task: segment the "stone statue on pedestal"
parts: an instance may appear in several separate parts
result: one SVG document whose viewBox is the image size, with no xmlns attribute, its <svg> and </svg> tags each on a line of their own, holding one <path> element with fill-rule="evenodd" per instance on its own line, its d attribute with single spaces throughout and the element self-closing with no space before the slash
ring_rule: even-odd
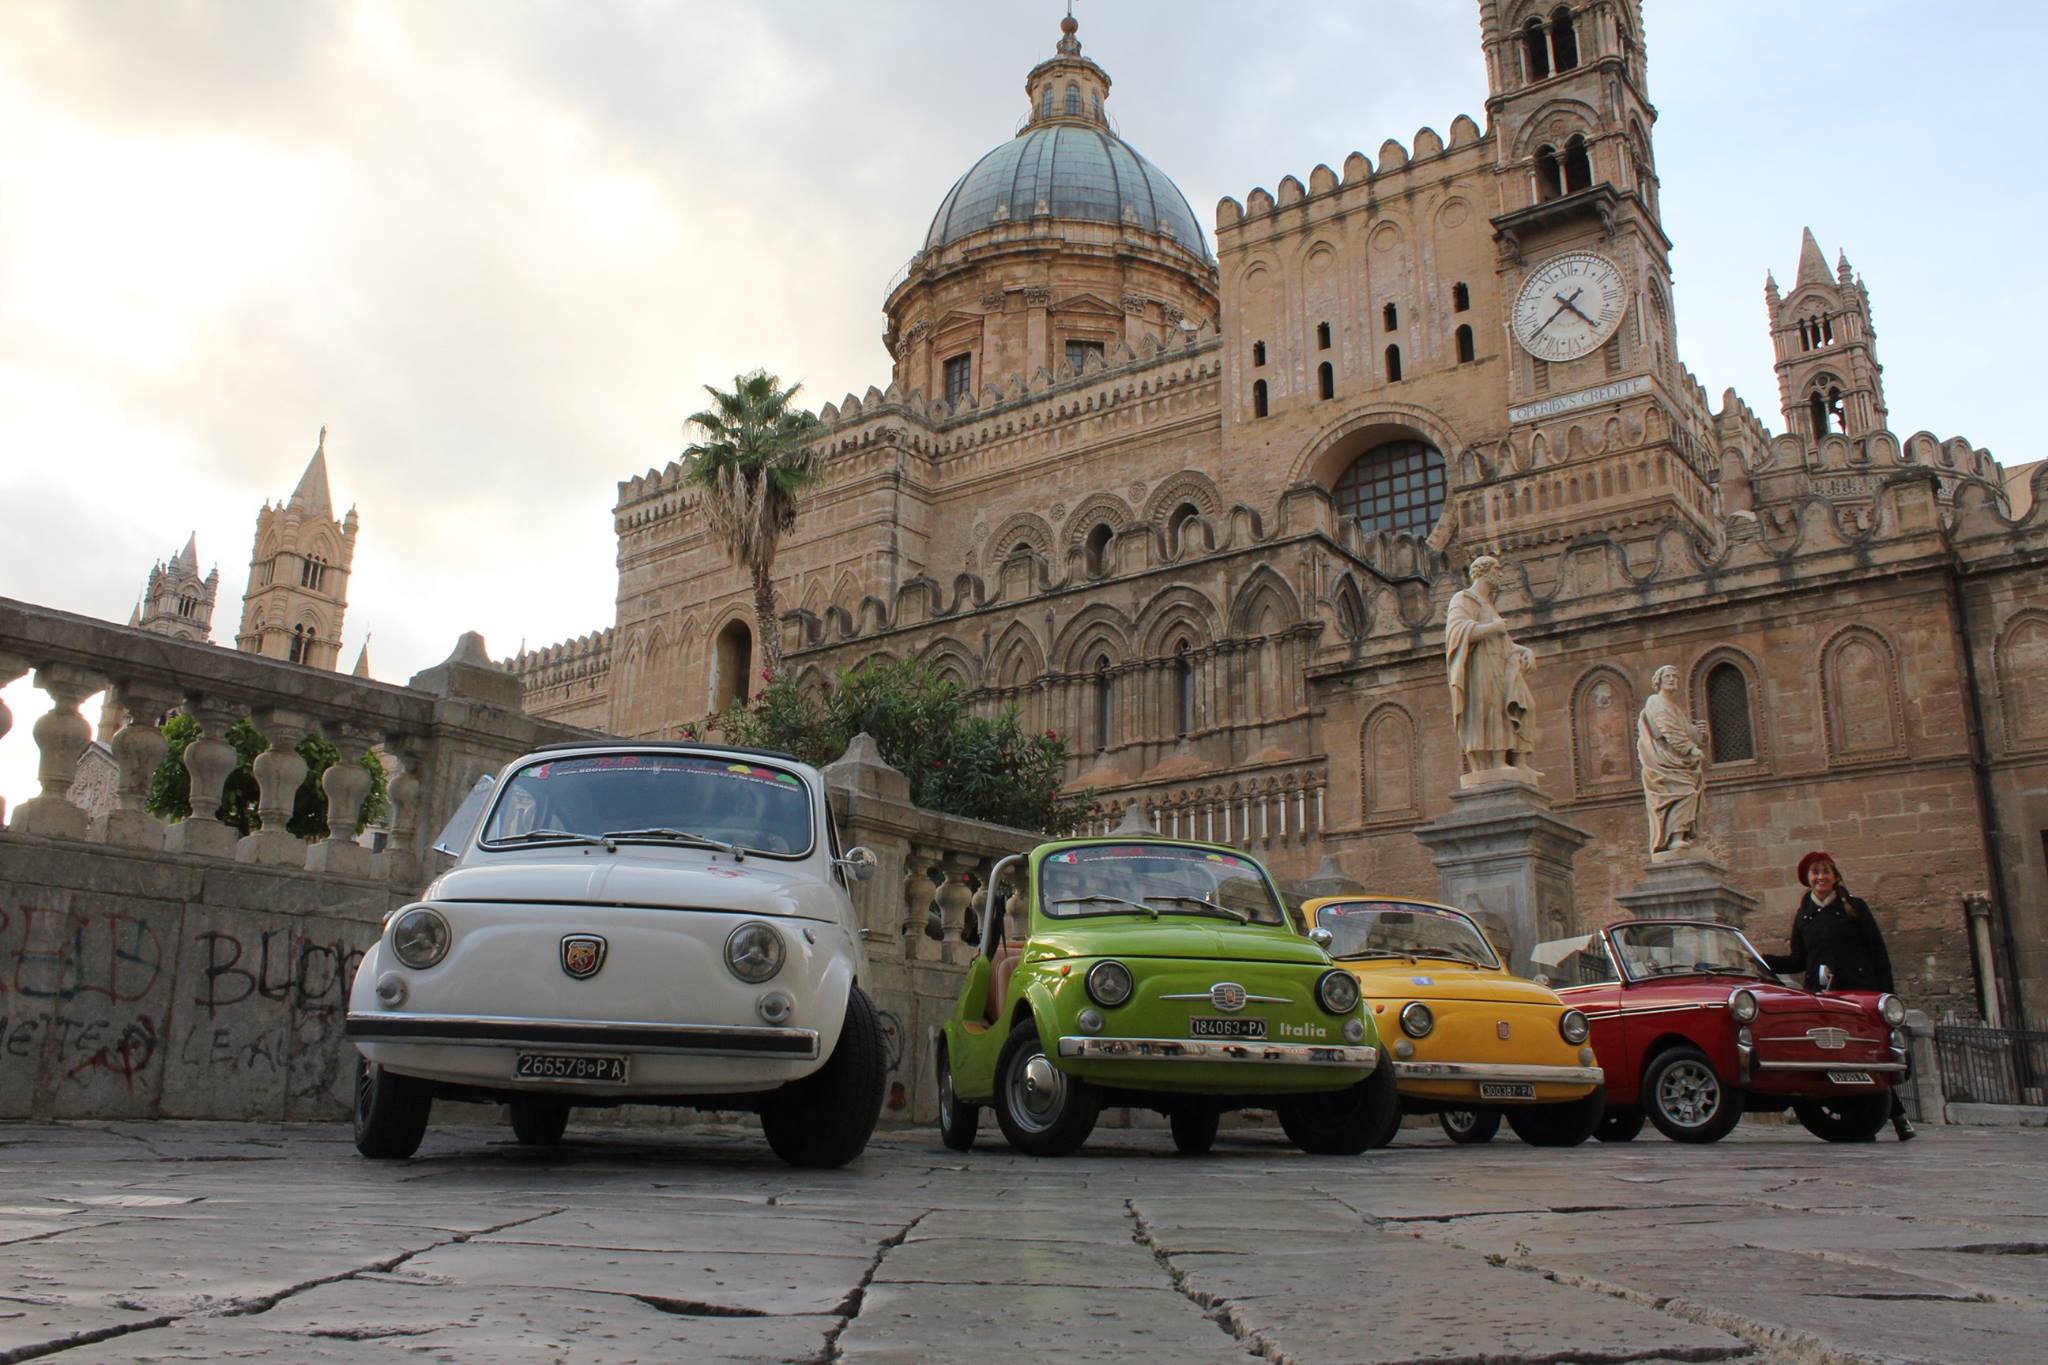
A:
<svg viewBox="0 0 2048 1365">
<path fill-rule="evenodd" d="M 1535 664 L 1531 650 L 1513 642 L 1494 604 L 1505 571 L 1500 559 L 1484 554 L 1469 565 L 1469 586 L 1452 596 L 1446 619 L 1446 661 L 1453 722 L 1468 771 L 1467 783 L 1489 773 L 1529 781 L 1542 776 L 1528 764 L 1533 745 L 1532 699 L 1527 679 Z"/>
<path fill-rule="evenodd" d="M 1706 726 L 1689 720 L 1678 703 L 1679 673 L 1674 666 L 1664 665 L 1653 674 L 1651 693 L 1640 714 L 1637 730 L 1637 747 L 1644 789 L 1652 857 L 1676 855 L 1691 849 L 1698 839 L 1703 799 Z"/>
</svg>

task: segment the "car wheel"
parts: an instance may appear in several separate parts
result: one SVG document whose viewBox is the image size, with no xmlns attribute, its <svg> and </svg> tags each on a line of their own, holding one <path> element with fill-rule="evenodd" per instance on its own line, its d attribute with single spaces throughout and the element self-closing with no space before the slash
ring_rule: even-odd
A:
<svg viewBox="0 0 2048 1365">
<path fill-rule="evenodd" d="M 1206 1105 L 1177 1108 L 1170 1112 L 1169 1118 L 1172 1135 L 1177 1152 L 1186 1155 L 1204 1155 L 1212 1149 L 1220 1126 L 1220 1111 Z"/>
<path fill-rule="evenodd" d="M 1642 1102 L 1650 1121 L 1670 1140 L 1691 1143 L 1710 1143 L 1720 1140 L 1735 1128 L 1742 1114 L 1741 1095 L 1726 1088 L 1703 1052 L 1689 1045 L 1676 1045 L 1658 1054 L 1647 1067 L 1641 1088 Z"/>
<path fill-rule="evenodd" d="M 1015 1027 L 1003 1045 L 996 1068 L 996 1116 L 1010 1145 L 1029 1155 L 1063 1156 L 1079 1148 L 1091 1133 L 1100 1113 L 1100 1093 L 1093 1084 L 1063 1072 L 1043 1050 L 1035 1022 L 1027 1018 Z"/>
<path fill-rule="evenodd" d="M 973 1147 L 980 1116 L 980 1106 L 959 1102 L 956 1097 L 949 1052 L 942 1038 L 936 1052 L 936 1062 L 938 1089 L 938 1115 L 941 1140 L 946 1149 L 965 1152 Z"/>
<path fill-rule="evenodd" d="M 570 1105 L 559 1101 L 524 1097 L 512 1099 L 509 1103 L 511 1125 L 517 1141 L 523 1145 L 550 1147 L 558 1145 L 562 1140 L 569 1117 Z"/>
<path fill-rule="evenodd" d="M 1501 1112 L 1496 1108 L 1481 1108 L 1444 1109 L 1438 1114 L 1440 1126 L 1447 1137 L 1460 1145 L 1475 1145 L 1488 1143 L 1496 1136 L 1502 1121 Z"/>
<path fill-rule="evenodd" d="M 1344 1090 L 1308 1095 L 1287 1101 L 1276 1109 L 1282 1128 L 1299 1149 L 1310 1154 L 1350 1156 L 1388 1144 L 1400 1127 L 1401 1113 L 1397 1086 L 1392 1067 L 1383 1062 L 1367 1078 Z"/>
<path fill-rule="evenodd" d="M 1541 1147 L 1575 1147 L 1592 1136 L 1605 1110 L 1605 1086 L 1597 1086 L 1581 1099 L 1566 1102 L 1510 1108 L 1506 1115 L 1509 1126 L 1525 1144 Z"/>
<path fill-rule="evenodd" d="M 430 1117 L 432 1098 L 430 1087 L 416 1078 L 394 1074 L 359 1054 L 356 1063 L 353 1141 L 362 1156 L 374 1159 L 400 1159 L 412 1156 L 420 1146 Z"/>
<path fill-rule="evenodd" d="M 1890 1111 L 1890 1097 L 1888 1093 L 1831 1097 L 1795 1102 L 1792 1107 L 1795 1117 L 1811 1133 L 1830 1142 L 1869 1142 L 1874 1140 L 1888 1119 Z"/>
<path fill-rule="evenodd" d="M 1594 1136 L 1598 1141 L 1619 1143 L 1630 1141 L 1638 1136 L 1644 1126 L 1645 1118 L 1642 1108 L 1634 1106 L 1611 1106 L 1606 1109 L 1594 1131 Z"/>
<path fill-rule="evenodd" d="M 843 1165 L 863 1151 L 878 1121 L 887 1079 L 885 1039 L 878 1016 L 865 993 L 856 986 L 849 991 L 845 1018 L 835 1051 L 817 1071 L 776 1091 L 763 1105 L 760 1116 L 770 1149 L 792 1166 L 829 1169 Z"/>
</svg>

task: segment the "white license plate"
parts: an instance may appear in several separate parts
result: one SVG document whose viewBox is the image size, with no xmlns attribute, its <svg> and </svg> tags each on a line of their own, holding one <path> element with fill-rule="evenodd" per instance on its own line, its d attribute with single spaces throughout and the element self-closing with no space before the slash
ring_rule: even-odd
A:
<svg viewBox="0 0 2048 1365">
<path fill-rule="evenodd" d="M 1534 1099 L 1534 1083 L 1480 1082 L 1480 1098 L 1490 1100 Z"/>
<path fill-rule="evenodd" d="M 515 1079 L 623 1084 L 627 1081 L 627 1058 L 622 1055 L 584 1055 L 522 1052 L 516 1055 Z"/>
<path fill-rule="evenodd" d="M 1862 1071 L 1830 1071 L 1826 1073 L 1829 1083 L 1840 1085 L 1867 1085 L 1874 1084 L 1872 1074 Z"/>
<path fill-rule="evenodd" d="M 1210 1016 L 1196 1016 L 1189 1019 L 1189 1036 L 1197 1038 L 1224 1038 L 1254 1040 L 1264 1040 L 1267 1036 L 1267 1021 L 1262 1018 L 1230 1018 Z"/>
</svg>

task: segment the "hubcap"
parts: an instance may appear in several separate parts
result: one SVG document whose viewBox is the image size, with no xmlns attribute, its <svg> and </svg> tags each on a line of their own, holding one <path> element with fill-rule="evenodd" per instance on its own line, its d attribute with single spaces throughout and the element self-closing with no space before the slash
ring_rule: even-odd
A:
<svg viewBox="0 0 2048 1365">
<path fill-rule="evenodd" d="M 1659 1082 L 1657 1094 L 1660 1110 L 1674 1123 L 1687 1128 L 1701 1127 L 1711 1121 L 1720 1110 L 1722 1099 L 1721 1085 L 1710 1069 L 1697 1062 L 1686 1060 L 1667 1068 Z"/>
<path fill-rule="evenodd" d="M 954 1103 L 954 1086 L 949 1061 L 942 1052 L 939 1061 L 939 1099 L 941 1125 L 950 1128 Z"/>
<path fill-rule="evenodd" d="M 1455 1132 L 1468 1133 L 1477 1127 L 1477 1115 L 1474 1111 L 1464 1110 L 1448 1110 L 1443 1113 L 1442 1119 L 1445 1126 Z"/>
<path fill-rule="evenodd" d="M 1028 1131 L 1043 1131 L 1057 1121 L 1064 1107 L 1067 1080 L 1042 1052 L 1033 1052 L 1012 1069 L 1007 1088 L 1013 1120 Z"/>
</svg>

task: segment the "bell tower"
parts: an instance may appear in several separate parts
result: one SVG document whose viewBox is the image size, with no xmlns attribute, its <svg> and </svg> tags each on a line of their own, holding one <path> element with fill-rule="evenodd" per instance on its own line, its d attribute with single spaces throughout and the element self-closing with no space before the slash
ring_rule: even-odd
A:
<svg viewBox="0 0 2048 1365">
<path fill-rule="evenodd" d="M 1768 275 L 1765 290 L 1786 429 L 1802 436 L 1810 446 L 1830 432 L 1862 437 L 1888 426 L 1868 291 L 1842 253 L 1832 273 L 1810 228 L 1804 232 L 1798 269 L 1792 293 L 1781 296 L 1775 277 Z"/>
<path fill-rule="evenodd" d="M 1493 219 L 1501 297 L 1509 312 L 1509 443 L 1517 486 L 1477 507 L 1486 526 L 1478 538 L 1498 549 L 1565 539 L 1591 531 L 1679 522 L 1710 535 L 1712 496 L 1708 475 L 1709 417 L 1677 360 L 1670 283 L 1670 242 L 1662 228 L 1650 130 L 1657 116 L 1647 95 L 1641 0 L 1480 0 L 1501 215 Z"/>
<path fill-rule="evenodd" d="M 324 426 L 312 458 L 289 500 L 261 508 L 236 647 L 242 650 L 329 670 L 336 670 L 358 519 L 353 506 L 340 521 L 333 516 L 324 449 L 326 430 Z"/>
</svg>

